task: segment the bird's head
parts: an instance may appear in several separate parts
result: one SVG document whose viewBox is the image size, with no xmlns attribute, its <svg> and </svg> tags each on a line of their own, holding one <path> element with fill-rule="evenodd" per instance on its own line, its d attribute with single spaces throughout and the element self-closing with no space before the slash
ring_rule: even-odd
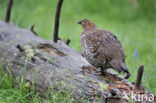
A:
<svg viewBox="0 0 156 103">
<path fill-rule="evenodd" d="M 81 25 L 82 25 L 82 26 L 84 30 L 89 30 L 97 28 L 96 27 L 96 25 L 91 21 L 87 19 L 83 19 L 85 20 L 82 20 L 78 22 L 77 23 Z"/>
</svg>

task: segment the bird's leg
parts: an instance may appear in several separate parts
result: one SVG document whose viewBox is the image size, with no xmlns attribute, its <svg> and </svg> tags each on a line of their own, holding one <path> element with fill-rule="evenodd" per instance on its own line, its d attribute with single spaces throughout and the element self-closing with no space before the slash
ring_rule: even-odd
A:
<svg viewBox="0 0 156 103">
<path fill-rule="evenodd" d="M 101 74 L 105 76 L 106 76 L 107 72 L 104 68 L 106 67 L 104 66 L 99 67 L 101 68 Z"/>
<path fill-rule="evenodd" d="M 101 68 L 101 74 L 105 76 L 106 76 L 107 72 L 107 71 Z"/>
<path fill-rule="evenodd" d="M 101 71 L 102 75 L 106 75 L 107 73 L 107 72 L 103 70 Z"/>
</svg>

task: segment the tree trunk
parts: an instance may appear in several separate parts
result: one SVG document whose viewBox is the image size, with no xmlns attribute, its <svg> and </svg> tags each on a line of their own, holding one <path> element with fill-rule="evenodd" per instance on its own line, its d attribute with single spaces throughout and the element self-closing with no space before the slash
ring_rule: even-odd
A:
<svg viewBox="0 0 156 103">
<path fill-rule="evenodd" d="M 44 97 L 46 96 L 48 88 L 52 88 L 50 89 L 61 90 L 63 94 L 66 90 L 72 95 L 70 96 L 74 98 L 80 102 L 82 100 L 88 99 L 93 102 L 97 102 L 98 99 L 101 103 L 106 102 L 118 102 L 120 103 L 129 101 L 127 99 L 121 100 L 121 98 L 125 93 L 127 94 L 133 91 L 137 94 L 144 93 L 148 94 L 151 93 L 141 86 L 138 90 L 135 85 L 135 84 L 123 79 L 116 75 L 111 71 L 110 71 L 104 76 L 101 74 L 99 69 L 92 66 L 86 61 L 86 59 L 81 56 L 81 54 L 71 48 L 63 42 L 59 40 L 57 43 L 49 40 L 44 40 L 33 34 L 30 30 L 23 29 L 17 28 L 14 24 L 10 23 L 6 23 L 0 20 L 0 62 L 3 63 L 4 69 L 11 72 L 14 78 L 24 76 L 27 82 L 31 84 L 34 83 L 37 91 Z"/>
</svg>

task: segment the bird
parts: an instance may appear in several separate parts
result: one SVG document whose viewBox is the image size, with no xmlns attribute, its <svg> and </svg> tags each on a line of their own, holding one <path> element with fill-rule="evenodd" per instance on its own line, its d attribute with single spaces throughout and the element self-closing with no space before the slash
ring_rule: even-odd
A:
<svg viewBox="0 0 156 103">
<path fill-rule="evenodd" d="M 124 79 L 128 79 L 130 76 L 131 75 L 125 63 L 125 58 L 126 58 L 123 47 L 122 46 L 120 42 L 117 38 L 112 32 L 105 30 L 99 29 L 91 20 L 87 19 L 83 19 L 83 20 L 76 22 L 81 25 L 84 31 L 82 33 L 80 37 L 80 41 L 82 49 L 82 53 L 83 55 L 89 63 L 95 67 L 100 68 L 103 74 L 106 74 L 106 70 L 110 68 L 112 68 L 120 74 L 122 73 L 126 73 Z"/>
</svg>

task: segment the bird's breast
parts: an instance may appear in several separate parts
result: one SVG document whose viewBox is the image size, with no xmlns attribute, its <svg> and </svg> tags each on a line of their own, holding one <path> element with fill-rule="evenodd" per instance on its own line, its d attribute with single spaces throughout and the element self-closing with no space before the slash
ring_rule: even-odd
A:
<svg viewBox="0 0 156 103">
<path fill-rule="evenodd" d="M 96 67 L 100 67 L 102 65 L 101 61 L 96 58 L 95 57 L 93 51 L 94 47 L 89 45 L 86 39 L 82 39 L 81 42 L 82 47 L 82 51 L 84 56 L 90 64 L 91 64 Z M 90 42 L 89 41 L 89 43 L 90 43 Z"/>
</svg>

